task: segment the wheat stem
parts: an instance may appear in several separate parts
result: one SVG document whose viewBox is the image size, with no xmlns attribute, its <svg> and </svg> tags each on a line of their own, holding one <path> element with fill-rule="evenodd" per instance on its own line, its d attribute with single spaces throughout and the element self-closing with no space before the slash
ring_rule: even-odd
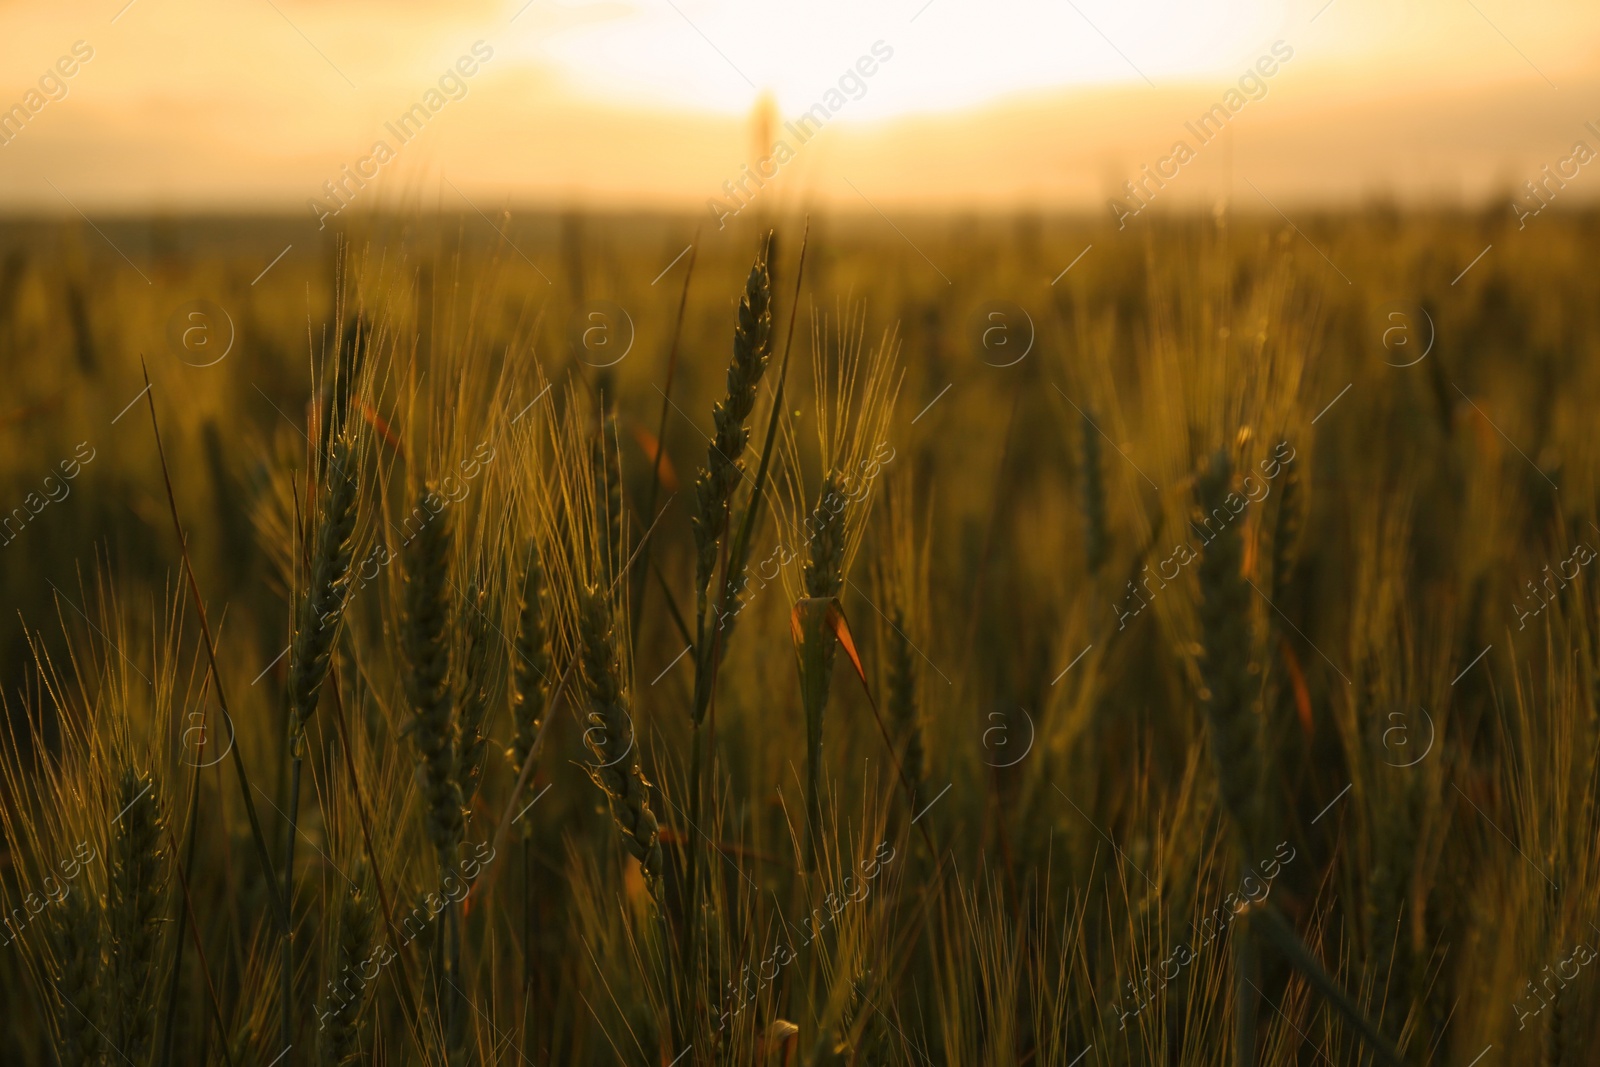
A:
<svg viewBox="0 0 1600 1067">
<path fill-rule="evenodd" d="M 1097 574 L 1104 562 L 1107 552 L 1106 506 L 1099 430 L 1087 412 L 1080 412 L 1081 468 L 1081 502 L 1085 532 L 1085 564 L 1089 575 Z"/>
<path fill-rule="evenodd" d="M 1254 856 L 1258 842 L 1258 801 L 1261 780 L 1259 718 L 1255 709 L 1259 686 L 1250 661 L 1251 640 L 1248 586 L 1242 574 L 1242 537 L 1238 522 L 1222 524 L 1206 545 L 1199 565 L 1201 650 L 1199 666 L 1204 688 L 1201 695 L 1210 737 L 1212 759 L 1223 803 L 1244 856 Z M 1202 526 L 1218 513 L 1229 514 L 1223 501 L 1231 492 L 1231 463 L 1220 450 L 1198 478 L 1196 494 Z"/>
<path fill-rule="evenodd" d="M 281 1015 L 280 1038 L 282 1046 L 286 1051 L 292 1048 L 294 1034 L 293 1015 L 294 995 L 294 930 L 292 921 L 293 907 L 293 874 L 296 840 L 298 831 L 297 818 L 303 758 L 300 751 L 299 737 L 292 745 L 290 786 L 282 893 L 291 917 L 289 928 L 281 940 L 281 958 L 280 983 Z"/>
<path fill-rule="evenodd" d="M 830 469 L 824 478 L 817 503 L 808 519 L 809 555 L 804 567 L 803 582 L 807 598 L 797 605 L 800 646 L 798 650 L 807 750 L 805 864 L 810 871 L 817 869 L 818 839 L 822 832 L 822 727 L 837 644 L 825 614 L 842 588 L 845 547 L 844 480 L 838 471 Z"/>
</svg>

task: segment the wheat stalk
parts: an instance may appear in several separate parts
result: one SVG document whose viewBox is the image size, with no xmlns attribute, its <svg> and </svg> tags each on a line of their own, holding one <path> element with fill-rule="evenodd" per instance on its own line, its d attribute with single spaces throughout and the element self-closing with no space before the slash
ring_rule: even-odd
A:
<svg viewBox="0 0 1600 1067">
<path fill-rule="evenodd" d="M 1107 552 L 1106 506 L 1099 431 L 1087 412 L 1080 412 L 1081 465 L 1080 470 L 1081 495 L 1080 499 L 1085 531 L 1085 566 L 1090 575 L 1097 574 L 1104 562 Z"/>
<path fill-rule="evenodd" d="M 807 752 L 806 807 L 807 814 L 806 867 L 816 869 L 818 848 L 817 840 L 823 830 L 821 805 L 822 729 L 837 645 L 827 617 L 842 586 L 846 534 L 842 492 L 845 483 L 837 471 L 829 470 L 823 481 L 820 495 L 808 522 L 808 557 L 804 565 L 803 585 L 807 597 L 796 606 L 799 661 Z"/>
<path fill-rule="evenodd" d="M 1280 605 L 1292 579 L 1297 559 L 1298 545 L 1303 522 L 1303 496 L 1299 465 L 1285 463 L 1281 474 L 1282 480 L 1272 536 L 1272 558 L 1271 587 L 1273 599 Z"/>
<path fill-rule="evenodd" d="M 1199 566 L 1200 602 L 1198 612 L 1201 638 L 1199 668 L 1204 687 L 1201 696 L 1210 737 L 1212 760 L 1225 810 L 1246 857 L 1254 854 L 1258 836 L 1258 801 L 1261 779 L 1259 751 L 1259 717 L 1255 712 L 1259 686 L 1251 661 L 1250 607 L 1248 586 L 1242 574 L 1243 547 L 1239 522 L 1225 524 L 1206 545 Z M 1196 496 L 1202 519 L 1220 508 L 1227 514 L 1223 501 L 1231 490 L 1232 467 L 1225 453 L 1218 451 L 1196 481 Z"/>
<path fill-rule="evenodd" d="M 1204 687 L 1201 696 L 1209 732 L 1212 760 L 1223 804 L 1228 815 L 1246 873 L 1259 841 L 1258 806 L 1261 782 L 1259 718 L 1255 711 L 1257 686 L 1252 672 L 1249 599 L 1242 571 L 1243 553 L 1240 523 L 1226 523 L 1206 545 L 1199 567 L 1201 652 L 1199 666 Z M 1235 1062 L 1242 1067 L 1255 1063 L 1258 954 L 1247 930 L 1236 931 L 1233 944 L 1236 989 Z M 1219 450 L 1195 482 L 1201 522 L 1221 508 L 1232 487 L 1232 467 L 1225 452 Z"/>
<path fill-rule="evenodd" d="M 912 791 L 911 800 L 914 808 L 924 780 L 926 759 L 921 711 L 918 697 L 917 672 L 914 651 L 905 630 L 913 624 L 898 605 L 889 612 L 890 633 L 887 645 L 888 674 L 887 699 L 889 717 L 901 739 L 901 769 Z"/>
<path fill-rule="evenodd" d="M 913 514 L 912 482 L 909 477 L 894 478 L 887 496 L 888 539 L 877 568 L 877 584 L 883 600 L 885 625 L 880 631 L 885 652 L 885 686 L 888 717 L 900 749 L 900 769 L 909 791 L 912 808 L 916 810 L 926 770 L 923 714 L 917 660 L 919 654 L 911 633 L 927 633 L 920 624 L 928 611 L 929 537 L 919 541 Z"/>
<path fill-rule="evenodd" d="M 1372 858 L 1366 881 L 1363 910 L 1371 956 L 1390 989 L 1403 998 L 1413 995 L 1416 976 L 1411 973 L 1411 952 L 1403 932 L 1418 847 L 1417 822 L 1414 814 L 1410 784 L 1417 776 L 1408 776 L 1391 789 L 1378 790 L 1372 827 Z M 1373 732 L 1375 744 L 1382 745 L 1376 727 Z"/>
<path fill-rule="evenodd" d="M 817 870 L 817 838 L 822 832 L 822 743 L 823 723 L 835 653 L 836 603 L 863 535 L 880 459 L 900 382 L 896 366 L 899 342 L 889 333 L 877 348 L 867 351 L 864 313 L 847 318 L 833 335 L 824 322 L 815 334 L 812 366 L 818 440 L 824 474 L 814 499 L 803 496 L 797 446 L 789 439 L 789 508 L 807 510 L 804 520 L 793 524 L 803 529 L 807 543 L 799 590 L 793 589 L 789 575 L 784 573 L 785 586 L 795 598 L 790 630 L 795 643 L 807 742 L 805 866 Z"/>
<path fill-rule="evenodd" d="M 1567 1024 L 1568 1003 L 1570 996 L 1566 994 L 1564 986 L 1559 985 L 1552 993 L 1552 1001 L 1545 1017 L 1545 1024 L 1542 1030 L 1542 1067 L 1565 1067 L 1568 1043 Z"/>
<path fill-rule="evenodd" d="M 288 680 L 289 720 L 290 795 L 283 878 L 283 900 L 292 903 L 294 862 L 305 722 L 313 713 L 326 675 L 348 596 L 358 496 L 351 438 L 341 434 L 327 454 L 325 491 L 318 496 L 321 514 L 316 535 L 307 587 L 299 601 Z M 281 998 L 283 1002 L 282 1037 L 286 1045 L 291 1043 L 294 950 L 292 928 L 286 930 L 282 943 Z M 336 413 L 342 423 L 343 411 Z"/>
</svg>

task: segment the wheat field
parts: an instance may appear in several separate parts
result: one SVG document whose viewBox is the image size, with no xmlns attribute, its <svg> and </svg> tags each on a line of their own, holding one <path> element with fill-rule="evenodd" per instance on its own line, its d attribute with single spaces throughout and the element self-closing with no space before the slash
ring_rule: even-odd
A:
<svg viewBox="0 0 1600 1067">
<path fill-rule="evenodd" d="M 9 385 L 0 474 L 4 700 L 0 1062 L 21 1064 L 1046 1065 L 1577 1064 L 1593 1062 L 1600 1005 L 1600 586 L 1596 582 L 1600 279 L 1589 265 L 1600 217 L 1574 210 L 1521 229 L 1504 216 L 1375 208 L 1302 216 L 1175 212 L 1122 231 L 1096 218 L 743 214 L 718 231 L 696 218 L 587 214 L 352 214 L 311 244 L 274 219 L 15 221 L 0 226 L 0 344 Z"/>
</svg>

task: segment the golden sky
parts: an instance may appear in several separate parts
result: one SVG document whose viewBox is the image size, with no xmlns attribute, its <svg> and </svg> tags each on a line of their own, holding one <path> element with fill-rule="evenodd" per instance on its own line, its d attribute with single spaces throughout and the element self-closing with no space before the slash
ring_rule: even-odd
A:
<svg viewBox="0 0 1600 1067">
<path fill-rule="evenodd" d="M 357 206 L 569 203 L 706 210 L 713 196 L 731 206 L 756 186 L 742 168 L 759 166 L 771 203 L 890 207 L 1101 207 L 1148 166 L 1173 176 L 1161 196 L 1170 204 L 1247 196 L 1294 202 L 1386 195 L 1472 201 L 1513 188 L 1563 157 L 1600 122 L 1600 4 L 1555 0 L 1533 7 L 1504 0 L 1282 0 L 916 0 L 777 3 L 724 0 L 516 0 L 439 5 L 245 0 L 106 0 L 90 4 L 5 4 L 0 64 L 0 207 L 15 209 L 308 211 L 311 198 L 339 206 L 338 182 Z M 1215 106 L 1221 132 L 1195 124 Z M 1592 196 L 1579 176 L 1571 198 Z M 1181 140 L 1194 158 L 1173 159 Z"/>
</svg>

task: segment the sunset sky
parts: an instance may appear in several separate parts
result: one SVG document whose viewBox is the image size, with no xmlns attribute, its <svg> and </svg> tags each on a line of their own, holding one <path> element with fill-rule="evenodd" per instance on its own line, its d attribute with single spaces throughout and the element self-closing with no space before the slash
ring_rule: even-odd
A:
<svg viewBox="0 0 1600 1067">
<path fill-rule="evenodd" d="M 360 191 L 361 205 L 570 204 L 702 210 L 772 146 L 756 144 L 763 109 L 790 150 L 766 194 L 776 203 L 888 207 L 1099 207 L 1183 139 L 1198 151 L 1163 197 L 1174 204 L 1245 196 L 1297 203 L 1388 195 L 1472 202 L 1510 190 L 1565 156 L 1600 118 L 1600 4 L 1560 0 L 1530 8 L 1504 0 L 1314 0 L 1310 2 L 1031 0 L 759 3 L 712 0 L 540 0 L 446 5 L 303 2 L 299 0 L 111 0 L 93 4 L 7 4 L 0 44 L 0 104 L 13 123 L 0 129 L 0 207 L 9 210 L 302 210 L 349 166 L 374 175 Z M 1204 144 L 1185 128 L 1237 89 L 1247 79 L 1225 133 Z M 820 103 L 828 122 L 804 145 L 784 127 Z M 427 119 L 398 138 L 390 127 L 417 104 Z M 1600 176 L 1573 180 L 1573 202 L 1600 193 Z M 381 140 L 394 157 L 364 163 Z"/>
</svg>

